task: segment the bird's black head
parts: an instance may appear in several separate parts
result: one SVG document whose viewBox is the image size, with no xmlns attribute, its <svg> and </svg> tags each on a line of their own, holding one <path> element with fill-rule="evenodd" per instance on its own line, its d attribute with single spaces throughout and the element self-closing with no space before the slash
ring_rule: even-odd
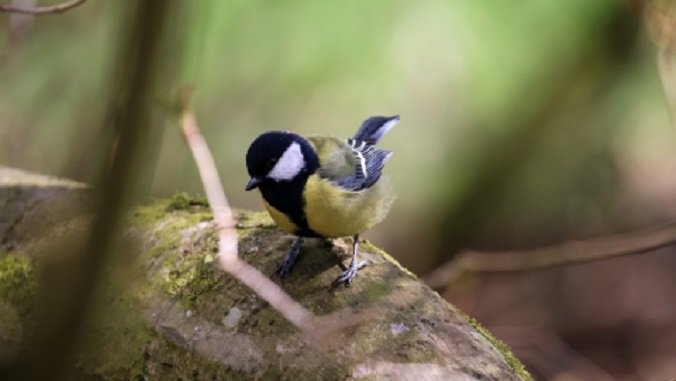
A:
<svg viewBox="0 0 676 381">
<path fill-rule="evenodd" d="M 261 185 L 291 181 L 303 176 L 307 177 L 320 166 L 316 152 L 307 140 L 293 133 L 280 131 L 272 131 L 260 135 L 249 147 L 246 157 L 247 168 L 251 179 L 247 185 L 245 190 L 251 190 Z"/>
</svg>

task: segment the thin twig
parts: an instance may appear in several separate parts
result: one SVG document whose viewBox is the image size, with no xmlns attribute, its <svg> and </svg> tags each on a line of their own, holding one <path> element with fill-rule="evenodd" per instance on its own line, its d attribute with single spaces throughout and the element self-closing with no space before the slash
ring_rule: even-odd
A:
<svg viewBox="0 0 676 381">
<path fill-rule="evenodd" d="M 311 334 L 318 333 L 315 316 L 292 298 L 277 285 L 255 268 L 238 258 L 237 249 L 237 236 L 235 230 L 235 221 L 226 197 L 212 156 L 198 126 L 191 106 L 192 88 L 185 88 L 180 95 L 181 125 L 185 138 L 192 152 L 202 180 L 204 188 L 218 228 L 219 236 L 219 260 L 222 268 L 254 291 L 287 319 L 301 330 Z"/>
<path fill-rule="evenodd" d="M 567 265 L 584 263 L 641 253 L 671 245 L 676 244 L 676 223 L 661 227 L 590 239 L 585 241 L 572 241 L 553 246 L 524 251 L 484 252 L 467 250 L 460 253 L 452 260 L 430 273 L 425 280 L 428 285 L 435 289 L 444 289 L 467 273 L 490 272 L 513 272 L 537 270 Z"/>
<path fill-rule="evenodd" d="M 30 7 L 11 5 L 0 5 L 0 12 L 11 13 L 15 13 L 37 15 L 57 14 L 62 13 L 78 6 L 86 2 L 88 0 L 72 0 L 59 4 L 50 6 L 34 7 Z"/>
<path fill-rule="evenodd" d="M 181 125 L 186 140 L 192 152 L 201 177 L 206 194 L 212 209 L 219 233 L 219 246 L 221 259 L 231 261 L 237 258 L 237 237 L 235 231 L 235 221 L 228 203 L 214 160 L 202 135 L 197 124 L 191 104 L 192 88 L 186 86 L 180 94 L 181 120 Z"/>
</svg>

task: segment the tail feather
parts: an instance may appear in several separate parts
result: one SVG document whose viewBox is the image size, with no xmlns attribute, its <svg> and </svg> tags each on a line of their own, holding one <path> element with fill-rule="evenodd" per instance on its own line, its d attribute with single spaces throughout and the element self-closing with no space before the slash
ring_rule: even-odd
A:
<svg viewBox="0 0 676 381">
<path fill-rule="evenodd" d="M 398 115 L 390 117 L 376 116 L 368 118 L 364 121 L 354 137 L 355 140 L 366 142 L 367 144 L 374 145 L 393 127 L 400 121 L 400 117 Z"/>
</svg>

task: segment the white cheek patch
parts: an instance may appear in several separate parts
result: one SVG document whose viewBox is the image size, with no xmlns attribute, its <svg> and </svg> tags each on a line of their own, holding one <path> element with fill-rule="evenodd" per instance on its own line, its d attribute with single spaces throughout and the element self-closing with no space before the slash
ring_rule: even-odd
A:
<svg viewBox="0 0 676 381">
<path fill-rule="evenodd" d="M 306 163 L 305 164 L 304 156 L 301 150 L 301 146 L 297 142 L 293 142 L 286 150 L 272 169 L 267 176 L 268 177 L 276 181 L 287 181 L 292 179 L 298 175 L 305 167 Z"/>
</svg>

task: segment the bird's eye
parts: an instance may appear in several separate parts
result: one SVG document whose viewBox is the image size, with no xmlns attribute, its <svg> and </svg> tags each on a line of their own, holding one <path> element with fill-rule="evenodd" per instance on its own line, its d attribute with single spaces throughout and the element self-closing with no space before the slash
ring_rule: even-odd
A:
<svg viewBox="0 0 676 381">
<path fill-rule="evenodd" d="M 277 162 L 277 159 L 275 158 L 271 158 L 266 162 L 266 166 L 265 164 L 266 169 L 270 170 L 274 167 Z"/>
</svg>

